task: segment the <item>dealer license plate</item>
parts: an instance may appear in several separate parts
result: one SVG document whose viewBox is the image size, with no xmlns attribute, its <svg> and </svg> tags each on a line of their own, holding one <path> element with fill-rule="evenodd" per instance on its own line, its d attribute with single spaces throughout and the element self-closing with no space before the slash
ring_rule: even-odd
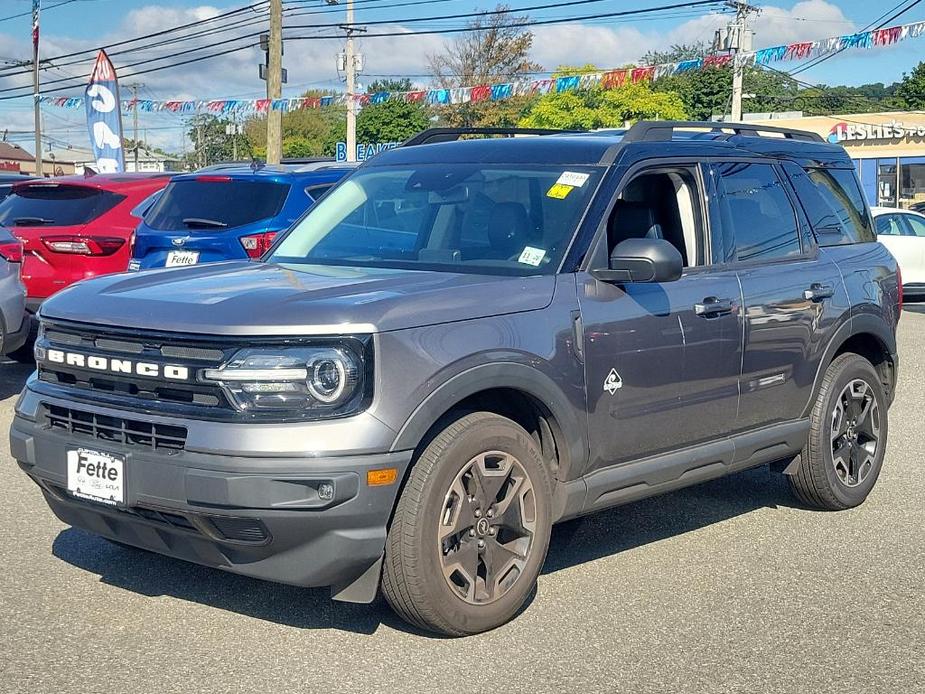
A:
<svg viewBox="0 0 925 694">
<path fill-rule="evenodd" d="M 124 458 L 115 455 L 90 449 L 79 448 L 67 451 L 67 489 L 73 496 L 88 500 L 111 505 L 121 505 L 125 503 L 125 481 Z"/>
<path fill-rule="evenodd" d="M 200 253 L 196 251 L 169 251 L 167 256 L 166 267 L 192 266 L 198 263 Z"/>
</svg>

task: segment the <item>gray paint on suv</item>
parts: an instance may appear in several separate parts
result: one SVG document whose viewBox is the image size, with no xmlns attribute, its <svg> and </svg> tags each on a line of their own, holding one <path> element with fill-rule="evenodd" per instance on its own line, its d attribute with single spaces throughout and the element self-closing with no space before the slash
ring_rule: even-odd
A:
<svg viewBox="0 0 925 694">
<path fill-rule="evenodd" d="M 22 346 L 28 337 L 31 322 L 25 311 L 25 291 L 20 275 L 21 243 L 7 230 L 0 226 L 0 354 L 9 354 Z"/>
<path fill-rule="evenodd" d="M 857 182 L 844 150 L 798 133 L 763 138 L 751 127 L 691 134 L 672 124 L 640 125 L 628 132 L 460 142 L 401 148 L 377 156 L 340 184 L 277 241 L 264 263 L 231 263 L 98 278 L 68 289 L 42 305 L 36 372 L 25 387 L 11 431 L 11 451 L 62 520 L 122 542 L 260 578 L 308 586 L 329 586 L 338 600 L 371 601 L 380 585 L 406 619 L 445 633 L 471 633 L 497 624 L 516 613 L 518 588 L 492 606 L 445 565 L 446 585 L 463 599 L 453 616 L 409 604 L 394 582 L 408 579 L 395 552 L 413 544 L 395 519 L 460 497 L 441 476 L 456 430 L 465 448 L 471 412 L 497 414 L 489 446 L 535 451 L 550 479 L 548 522 L 561 520 L 762 464 L 786 459 L 788 474 L 797 475 L 818 398 L 845 413 L 854 405 L 828 394 L 828 384 L 852 367 L 858 384 L 870 379 L 843 355 L 861 355 L 874 370 L 884 412 L 895 387 L 898 364 L 895 341 L 900 291 L 894 259 L 874 240 L 868 208 L 851 202 Z M 111 506 L 79 498 L 67 463 L 89 448 L 125 462 L 123 497 Z M 459 547 L 502 543 L 505 519 L 497 537 L 490 521 L 474 523 Z M 547 518 L 544 482 L 518 463 L 541 500 L 520 510 Z M 539 567 L 532 559 L 497 580 L 521 586 Z M 882 446 L 857 475 L 882 463 Z M 465 494 L 473 504 L 492 473 L 486 467 L 479 491 Z M 433 500 L 413 495 L 434 485 Z M 520 433 L 504 444 L 510 421 Z M 844 506 L 864 499 L 839 495 Z M 159 377 L 170 367 L 183 378 Z"/>
</svg>

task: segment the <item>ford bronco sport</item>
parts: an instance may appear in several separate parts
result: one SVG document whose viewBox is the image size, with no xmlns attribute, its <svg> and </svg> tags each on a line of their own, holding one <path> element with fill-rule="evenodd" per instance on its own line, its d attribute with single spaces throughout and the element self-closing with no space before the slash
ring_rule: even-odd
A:
<svg viewBox="0 0 925 694">
<path fill-rule="evenodd" d="M 901 284 L 894 259 L 875 239 L 870 214 L 846 151 L 807 133 L 733 124 L 657 122 L 620 131 L 478 140 L 450 131 L 425 132 L 407 146 L 380 154 L 339 184 L 274 244 L 262 262 L 234 262 L 98 278 L 78 284 L 43 304 L 34 373 L 17 404 L 11 435 L 12 453 L 62 521 L 121 543 L 245 575 L 303 586 L 329 586 L 335 599 L 370 603 L 380 589 L 398 614 L 419 627 L 454 636 L 482 632 L 512 619 L 534 589 L 556 522 L 768 463 L 787 475 L 801 504 L 830 511 L 855 507 L 869 495 L 882 468 L 898 365 L 895 332 L 901 309 Z"/>
</svg>

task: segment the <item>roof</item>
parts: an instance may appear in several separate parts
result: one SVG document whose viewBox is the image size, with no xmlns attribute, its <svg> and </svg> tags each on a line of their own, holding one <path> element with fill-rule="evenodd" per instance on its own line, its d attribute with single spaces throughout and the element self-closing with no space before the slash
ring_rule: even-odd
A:
<svg viewBox="0 0 925 694">
<path fill-rule="evenodd" d="M 35 162 L 35 156 L 18 145 L 8 142 L 0 141 L 0 159 L 6 160 Z"/>
<path fill-rule="evenodd" d="M 40 179 L 26 179 L 21 185 L 53 187 L 51 186 L 73 185 L 114 191 L 147 188 L 157 189 L 158 185 L 164 186 L 170 179 L 172 174 L 156 173 L 117 173 L 113 174 L 99 174 L 91 176 L 77 175 Z"/>
<path fill-rule="evenodd" d="M 267 165 L 256 168 L 251 165 L 243 164 L 225 164 L 208 167 L 199 171 L 177 175 L 175 179 L 179 181 L 197 180 L 203 177 L 223 177 L 235 180 L 267 181 L 282 183 L 302 183 L 336 181 L 352 171 L 356 165 L 338 164 L 327 162 L 300 165 L 282 166 Z"/>
<path fill-rule="evenodd" d="M 56 148 L 49 151 L 45 156 L 58 162 L 75 163 L 91 163 L 96 161 L 96 156 L 92 151 L 78 147 L 67 147 L 65 148 Z M 179 161 L 179 156 L 154 152 L 141 147 L 139 151 L 139 162 L 156 162 Z M 134 161 L 134 152 L 130 148 L 125 150 L 126 161 Z"/>
<path fill-rule="evenodd" d="M 383 152 L 368 162 L 365 166 L 386 166 L 429 163 L 533 164 L 602 166 L 667 155 L 699 157 L 759 156 L 793 160 L 805 166 L 852 166 L 851 161 L 843 147 L 821 141 L 817 135 L 792 131 L 777 130 L 772 126 L 748 126 L 724 123 L 662 122 L 640 122 L 628 130 L 615 129 L 591 132 L 449 141 L 399 148 Z"/>
<path fill-rule="evenodd" d="M 880 206 L 871 207 L 871 211 L 874 216 L 899 213 L 904 214 L 910 214 L 916 216 L 925 218 L 923 214 L 910 209 L 895 208 Z"/>
</svg>

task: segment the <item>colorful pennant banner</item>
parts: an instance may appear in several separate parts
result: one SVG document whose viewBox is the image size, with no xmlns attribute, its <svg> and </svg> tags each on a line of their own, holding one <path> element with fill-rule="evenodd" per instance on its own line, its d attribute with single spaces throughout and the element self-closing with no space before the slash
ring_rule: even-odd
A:
<svg viewBox="0 0 925 694">
<path fill-rule="evenodd" d="M 353 97 L 358 106 L 383 103 L 390 100 L 445 105 L 490 101 L 499 101 L 520 95 L 558 93 L 596 88 L 617 89 L 625 85 L 651 81 L 666 76 L 685 72 L 727 66 L 733 59 L 732 55 L 713 55 L 704 58 L 652 66 L 634 67 L 580 75 L 446 89 L 436 88 L 403 92 L 382 92 L 371 94 L 358 94 Z M 871 49 L 884 47 L 925 35 L 925 21 L 814 41 L 777 46 L 739 55 L 734 59 L 744 65 L 766 65 L 777 62 L 803 60 L 851 49 Z M 346 103 L 346 95 L 315 98 L 266 99 L 171 100 L 165 101 L 141 99 L 122 102 L 123 112 L 168 112 L 180 114 L 211 113 L 219 115 L 265 113 L 272 110 L 284 112 Z M 83 97 L 40 96 L 41 103 L 67 109 L 80 109 L 84 103 Z"/>
</svg>

